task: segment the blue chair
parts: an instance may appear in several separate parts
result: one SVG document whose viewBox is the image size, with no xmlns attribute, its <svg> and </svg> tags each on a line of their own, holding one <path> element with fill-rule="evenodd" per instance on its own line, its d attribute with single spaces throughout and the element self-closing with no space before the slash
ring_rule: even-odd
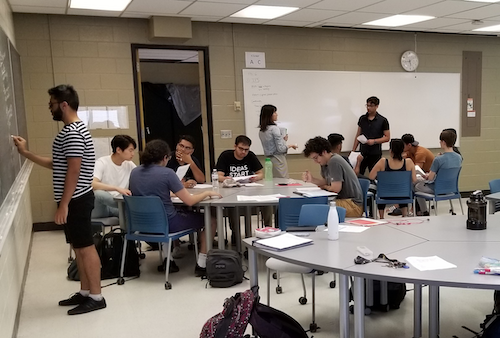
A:
<svg viewBox="0 0 500 338">
<path fill-rule="evenodd" d="M 174 233 L 169 233 L 169 227 L 168 218 L 165 211 L 163 203 L 158 196 L 124 196 L 127 221 L 127 231 L 124 242 L 121 262 L 120 277 L 117 284 L 121 286 L 125 282 L 123 276 L 127 244 L 128 240 L 139 241 L 144 241 L 160 243 L 160 262 L 163 262 L 162 256 L 161 243 L 168 243 L 168 248 L 167 265 L 165 271 L 165 289 L 168 290 L 172 288 L 171 282 L 168 282 L 172 241 L 194 232 L 195 253 L 197 257 L 198 253 L 196 229 L 189 229 Z"/>
<path fill-rule="evenodd" d="M 370 184 L 370 180 L 366 179 L 358 178 L 362 191 L 363 195 L 363 199 L 365 216 L 366 218 L 370 217 L 368 215 L 367 198 L 368 200 L 368 191 Z"/>
<path fill-rule="evenodd" d="M 298 226 L 305 226 L 324 225 L 328 217 L 329 205 L 323 204 L 303 204 L 301 209 L 298 222 Z M 337 211 L 339 219 L 339 223 L 343 223 L 345 221 L 346 209 L 342 207 L 337 207 Z"/>
<path fill-rule="evenodd" d="M 460 193 L 458 187 L 459 173 L 460 175 L 461 168 L 456 168 L 440 169 L 438 173 L 434 182 L 434 194 L 427 193 L 421 192 L 416 192 L 415 195 L 416 197 L 423 198 L 430 203 L 430 201 L 434 201 L 434 207 L 435 215 L 437 215 L 437 202 L 444 200 L 450 200 L 450 204 L 452 199 L 458 199 L 460 203 L 462 214 L 464 214 L 462 202 Z M 451 211 L 453 212 L 453 208 Z"/>
<path fill-rule="evenodd" d="M 500 192 L 500 179 L 496 179 L 494 180 L 489 181 L 490 193 L 495 193 Z M 495 203 L 495 207 L 494 209 L 495 213 L 500 210 L 500 202 L 494 202 Z M 494 201 L 489 201 L 489 203 L 494 203 L 492 202 Z"/>
<path fill-rule="evenodd" d="M 324 196 L 321 197 L 317 197 L 289 198 L 280 198 L 278 206 L 278 223 L 280 230 L 285 231 L 288 226 L 297 226 L 302 205 L 307 204 L 321 204 L 328 205 L 328 198 Z"/>
<path fill-rule="evenodd" d="M 412 187 L 412 182 L 411 171 L 379 171 L 377 174 L 377 191 L 375 200 L 376 204 L 414 204 L 414 197 Z"/>
</svg>

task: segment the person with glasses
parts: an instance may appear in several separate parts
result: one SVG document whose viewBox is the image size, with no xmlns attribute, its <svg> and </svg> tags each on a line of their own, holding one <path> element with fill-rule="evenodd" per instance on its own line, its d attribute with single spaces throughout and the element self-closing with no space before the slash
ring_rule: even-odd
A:
<svg viewBox="0 0 500 338">
<path fill-rule="evenodd" d="M 337 206 L 340 206 L 346 209 L 346 217 L 360 217 L 363 212 L 363 193 L 358 179 L 350 164 L 339 155 L 331 152 L 331 145 L 327 139 L 318 136 L 307 141 L 303 152 L 304 156 L 309 158 L 321 166 L 321 178 L 316 178 L 308 171 L 304 172 L 302 176 L 303 181 L 315 184 L 325 190 L 337 193 L 338 195 L 336 199 Z"/>
<path fill-rule="evenodd" d="M 358 121 L 358 127 L 352 150 L 354 153 L 361 142 L 360 151 L 363 158 L 360 165 L 359 170 L 356 174 L 364 175 L 367 168 L 368 168 L 370 172 L 382 156 L 382 149 L 381 144 L 389 141 L 390 137 L 389 122 L 385 117 L 379 114 L 377 110 L 379 105 L 380 100 L 377 97 L 373 96 L 367 99 L 366 102 L 367 113 L 361 116 Z M 361 134 L 365 136 L 367 140 L 363 143 L 357 139 Z"/>
<path fill-rule="evenodd" d="M 198 183 L 205 183 L 205 176 L 202 170 L 200 169 L 201 167 L 199 160 L 193 155 L 195 144 L 195 140 L 192 136 L 188 135 L 181 135 L 177 144 L 175 152 L 172 152 L 169 160 L 166 166 L 171 169 L 175 172 L 178 168 L 180 166 L 187 164 L 191 165 L 190 166 L 186 174 L 182 180 L 182 182 L 185 188 L 192 188 Z"/>
</svg>

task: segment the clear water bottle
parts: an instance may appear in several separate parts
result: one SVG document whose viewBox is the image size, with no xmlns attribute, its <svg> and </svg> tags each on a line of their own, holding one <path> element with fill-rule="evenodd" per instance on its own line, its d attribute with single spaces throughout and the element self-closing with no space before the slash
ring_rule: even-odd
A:
<svg viewBox="0 0 500 338">
<path fill-rule="evenodd" d="M 265 171 L 265 180 L 268 181 L 272 181 L 273 179 L 273 172 L 272 174 L 273 169 L 273 165 L 270 158 L 266 158 L 265 161 L 264 169 Z"/>
<path fill-rule="evenodd" d="M 213 169 L 211 176 L 212 186 L 213 186 L 213 190 L 217 190 L 219 188 L 218 175 L 217 169 Z"/>
<path fill-rule="evenodd" d="M 330 203 L 330 207 L 327 220 L 328 230 L 328 240 L 338 240 L 339 236 L 339 223 L 335 200 Z"/>
</svg>

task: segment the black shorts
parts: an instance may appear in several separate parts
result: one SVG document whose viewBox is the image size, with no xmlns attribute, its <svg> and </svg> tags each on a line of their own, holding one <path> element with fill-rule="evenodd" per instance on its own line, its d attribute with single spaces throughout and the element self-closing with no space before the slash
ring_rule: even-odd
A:
<svg viewBox="0 0 500 338">
<path fill-rule="evenodd" d="M 68 206 L 68 211 L 67 222 L 64 226 L 65 233 L 67 242 L 72 244 L 74 248 L 82 248 L 94 245 L 91 221 L 91 213 L 94 207 L 94 195 L 93 191 L 91 191 L 77 198 L 71 200 Z"/>
</svg>

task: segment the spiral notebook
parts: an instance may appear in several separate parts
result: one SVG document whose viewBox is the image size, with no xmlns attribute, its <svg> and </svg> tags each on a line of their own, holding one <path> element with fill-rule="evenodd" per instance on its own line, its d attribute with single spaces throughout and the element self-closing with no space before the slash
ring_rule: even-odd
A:
<svg viewBox="0 0 500 338">
<path fill-rule="evenodd" d="M 274 237 L 256 240 L 253 242 L 253 246 L 259 247 L 265 249 L 277 251 L 281 251 L 300 247 L 308 245 L 313 244 L 313 240 L 301 237 L 296 236 L 291 234 L 285 233 L 286 234 L 279 235 Z"/>
</svg>

